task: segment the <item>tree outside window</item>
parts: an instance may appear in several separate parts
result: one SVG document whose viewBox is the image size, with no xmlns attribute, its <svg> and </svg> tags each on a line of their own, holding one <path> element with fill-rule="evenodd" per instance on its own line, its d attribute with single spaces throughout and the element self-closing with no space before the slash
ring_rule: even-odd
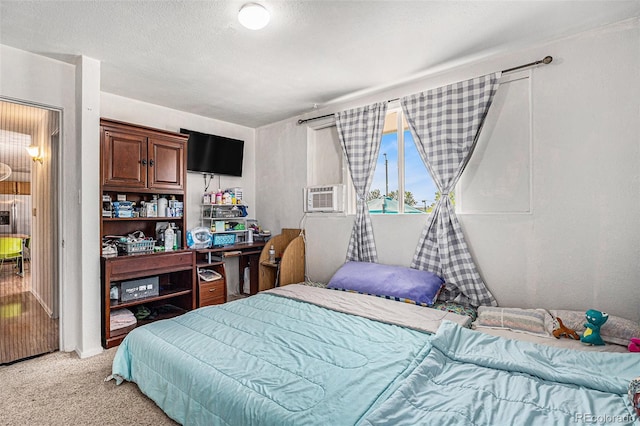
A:
<svg viewBox="0 0 640 426">
<path fill-rule="evenodd" d="M 367 198 L 370 214 L 426 214 L 432 210 L 439 196 L 435 184 L 420 157 L 411 134 L 402 113 L 401 109 L 394 109 L 387 113 L 379 155 L 376 165 L 373 182 Z"/>
</svg>

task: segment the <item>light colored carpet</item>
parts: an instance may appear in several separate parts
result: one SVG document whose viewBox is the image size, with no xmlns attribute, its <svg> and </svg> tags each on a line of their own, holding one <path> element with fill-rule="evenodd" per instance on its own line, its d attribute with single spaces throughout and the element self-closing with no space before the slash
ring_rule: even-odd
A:
<svg viewBox="0 0 640 426">
<path fill-rule="evenodd" d="M 81 359 L 74 353 L 57 352 L 6 366 L 0 366 L 0 425 L 134 425 L 177 425 L 174 421 L 167 417 L 152 401 L 142 394 L 134 383 L 125 382 L 117 387 L 115 381 L 103 382 L 111 371 L 111 363 L 117 348 L 112 348 L 97 356 Z"/>
</svg>

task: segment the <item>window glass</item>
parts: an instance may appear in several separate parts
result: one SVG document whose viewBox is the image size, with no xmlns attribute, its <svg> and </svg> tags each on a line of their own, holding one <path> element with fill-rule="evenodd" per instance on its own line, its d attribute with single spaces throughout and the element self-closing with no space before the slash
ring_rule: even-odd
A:
<svg viewBox="0 0 640 426">
<path fill-rule="evenodd" d="M 405 177 L 405 213 L 416 213 L 416 209 L 423 213 L 430 212 L 434 205 L 436 200 L 437 188 L 426 167 L 420 156 L 410 131 L 405 129 L 404 136 L 404 155 L 405 161 L 404 165 Z"/>
<path fill-rule="evenodd" d="M 373 180 L 367 201 L 370 213 L 397 213 L 397 203 L 395 209 L 391 204 L 391 194 L 397 194 L 398 188 L 398 138 L 396 133 L 388 133 L 383 135 L 381 143 L 379 156 L 377 162 Z"/>
<path fill-rule="evenodd" d="M 436 193 L 435 185 L 420 157 L 410 132 L 400 110 L 392 110 L 387 113 L 380 149 L 373 180 L 367 200 L 370 214 L 396 214 L 400 213 L 415 214 L 422 214 L 429 212 L 435 201 Z M 398 130 L 398 123 L 401 119 L 402 125 L 401 134 Z"/>
</svg>

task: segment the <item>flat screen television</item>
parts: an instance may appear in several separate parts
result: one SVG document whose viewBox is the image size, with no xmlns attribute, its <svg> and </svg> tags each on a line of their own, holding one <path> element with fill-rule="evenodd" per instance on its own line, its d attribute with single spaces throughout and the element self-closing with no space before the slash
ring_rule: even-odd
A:
<svg viewBox="0 0 640 426">
<path fill-rule="evenodd" d="M 243 162 L 243 155 L 244 141 L 221 136 L 208 134 L 181 128 L 179 132 L 189 135 L 187 147 L 187 170 L 193 172 L 228 175 L 235 176 L 242 176 Z"/>
</svg>

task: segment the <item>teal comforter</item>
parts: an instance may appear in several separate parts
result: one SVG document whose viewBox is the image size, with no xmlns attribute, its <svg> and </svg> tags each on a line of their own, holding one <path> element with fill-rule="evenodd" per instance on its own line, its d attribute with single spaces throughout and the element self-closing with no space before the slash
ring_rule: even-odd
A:
<svg viewBox="0 0 640 426">
<path fill-rule="evenodd" d="M 362 424 L 369 425 L 518 425 L 639 424 L 626 394 L 630 380 L 640 374 L 640 357 L 636 354 L 596 353 L 562 349 L 494 337 L 460 327 L 450 322 L 443 322 L 432 341 L 433 346 L 428 356 L 397 390 L 394 394 L 369 415 Z"/>
<path fill-rule="evenodd" d="M 640 356 L 633 354 L 596 353 L 562 349 L 493 337 L 444 320 L 435 335 L 328 309 L 309 303 L 271 294 L 261 293 L 249 298 L 221 305 L 199 309 L 170 320 L 159 321 L 133 330 L 119 347 L 113 362 L 113 375 L 134 382 L 172 418 L 185 425 L 478 425 L 529 425 L 638 424 L 626 395 L 629 381 L 640 374 Z"/>
<path fill-rule="evenodd" d="M 277 296 L 262 293 L 243 300 L 195 310 L 176 318 L 157 322 L 136 329 L 128 335 L 118 349 L 113 364 L 113 374 L 134 382 L 172 418 L 182 424 L 197 425 L 355 425 L 403 381 L 429 352 L 431 336 L 426 333 L 329 310 L 315 305 Z"/>
</svg>

